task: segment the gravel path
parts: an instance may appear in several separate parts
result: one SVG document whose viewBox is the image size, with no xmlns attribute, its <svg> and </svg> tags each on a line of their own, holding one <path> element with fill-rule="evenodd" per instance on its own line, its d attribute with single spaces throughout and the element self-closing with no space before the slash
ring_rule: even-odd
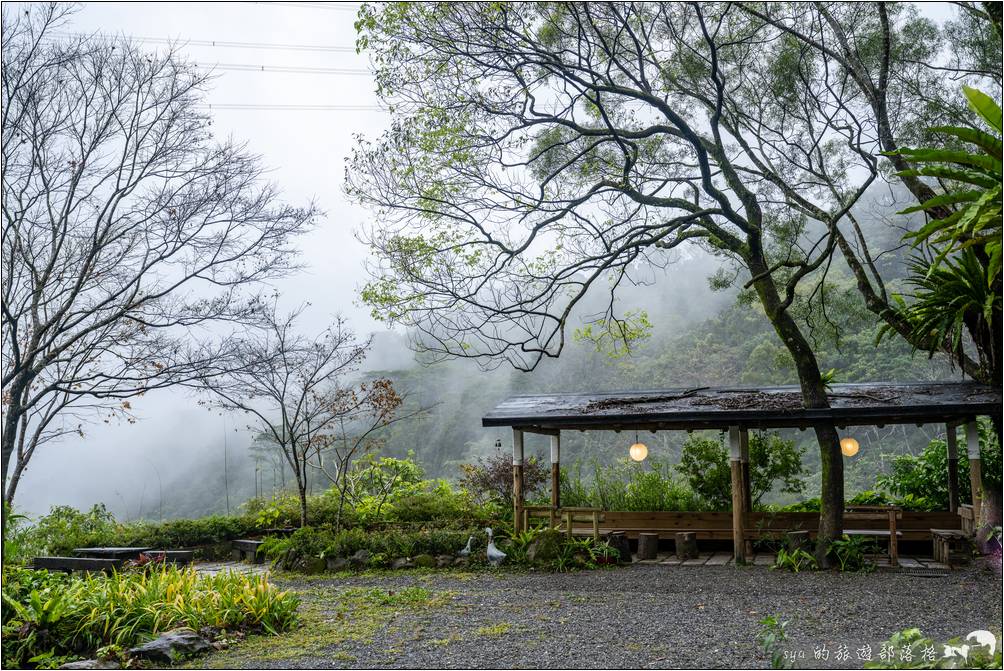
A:
<svg viewBox="0 0 1004 671">
<path fill-rule="evenodd" d="M 880 644 L 896 631 L 913 626 L 939 641 L 981 628 L 1001 632 L 1001 575 L 983 565 L 928 578 L 885 572 L 869 574 L 809 573 L 792 574 L 759 567 L 679 567 L 637 564 L 623 569 L 565 574 L 407 572 L 340 579 L 293 579 L 275 575 L 277 583 L 302 593 L 306 607 L 322 617 L 310 625 L 319 639 L 338 634 L 355 616 L 338 603 L 338 594 L 347 588 L 374 587 L 391 592 L 418 585 L 441 597 L 437 603 L 418 608 L 387 609 L 371 632 L 324 647 L 299 644 L 284 650 L 280 641 L 296 633 L 272 640 L 263 654 L 264 639 L 250 640 L 196 663 L 212 666 L 294 668 L 396 667 L 401 668 L 522 668 L 736 668 L 770 666 L 756 642 L 761 617 L 772 614 L 789 621 L 787 649 L 795 651 L 797 667 L 862 667 L 855 651 L 869 643 L 876 661 Z M 851 652 L 849 661 L 836 659 L 841 644 Z M 828 659 L 818 661 L 813 654 L 825 645 Z"/>
</svg>

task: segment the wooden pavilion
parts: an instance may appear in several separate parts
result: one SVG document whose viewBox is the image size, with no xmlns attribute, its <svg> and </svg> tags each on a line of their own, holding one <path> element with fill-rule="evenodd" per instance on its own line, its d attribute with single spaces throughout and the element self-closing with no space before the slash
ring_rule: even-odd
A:
<svg viewBox="0 0 1004 671">
<path fill-rule="evenodd" d="M 615 431 L 715 430 L 728 431 L 733 505 L 731 513 L 646 512 L 642 513 L 604 511 L 603 528 L 607 531 L 621 530 L 633 535 L 649 529 L 667 532 L 692 530 L 700 537 L 732 541 L 736 560 L 745 561 L 749 541 L 802 529 L 814 535 L 818 513 L 765 514 L 752 512 L 749 481 L 748 433 L 749 429 L 794 428 L 806 430 L 821 422 L 833 423 L 840 430 L 853 426 L 883 426 L 889 424 L 945 424 L 947 432 L 949 511 L 929 513 L 903 513 L 900 533 L 904 540 L 930 539 L 932 529 L 957 529 L 961 527 L 957 474 L 958 458 L 957 429 L 964 425 L 973 496 L 971 518 L 978 521 L 981 502 L 981 466 L 976 417 L 983 416 L 1000 417 L 1002 410 L 1001 389 L 973 383 L 866 383 L 831 385 L 830 408 L 804 409 L 798 386 L 750 388 L 701 388 L 603 393 L 522 395 L 508 398 L 481 419 L 484 427 L 511 427 L 513 434 L 514 524 L 518 531 L 526 525 L 523 485 L 524 433 L 550 435 L 551 488 L 550 515 L 552 522 L 562 514 L 559 483 L 562 431 L 610 430 Z M 573 516 L 566 515 L 570 532 Z"/>
</svg>

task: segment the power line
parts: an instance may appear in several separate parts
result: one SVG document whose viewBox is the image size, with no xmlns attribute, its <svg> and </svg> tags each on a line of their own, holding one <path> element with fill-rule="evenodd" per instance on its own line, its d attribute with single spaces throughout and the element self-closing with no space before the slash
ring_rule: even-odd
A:
<svg viewBox="0 0 1004 671">
<path fill-rule="evenodd" d="M 357 12 L 360 6 L 358 3 L 335 3 L 313 2 L 252 2 L 251 4 L 274 6 L 281 6 L 303 8 L 332 10 Z"/>
<path fill-rule="evenodd" d="M 52 37 L 71 38 L 83 38 L 94 37 L 107 40 L 116 39 L 122 39 L 144 43 L 191 46 L 201 46 L 227 48 L 263 49 L 277 50 L 352 53 L 357 52 L 354 47 L 318 45 L 309 45 L 255 42 L 246 42 L 219 40 L 207 40 L 155 37 L 147 37 L 122 35 L 118 36 L 102 33 L 87 34 L 83 33 L 52 33 Z"/>
<path fill-rule="evenodd" d="M 378 111 L 387 112 L 384 108 L 374 105 L 319 105 L 297 104 L 266 104 L 244 103 L 227 103 L 215 104 L 203 103 L 195 106 L 200 108 L 212 110 L 250 110 L 273 111 Z"/>
<path fill-rule="evenodd" d="M 370 70 L 357 68 L 335 68 L 300 66 L 265 65 L 245 64 L 217 63 L 213 64 L 209 63 L 201 64 L 197 62 L 192 63 L 198 67 L 203 67 L 212 69 L 238 71 L 259 72 L 313 74 L 336 75 L 371 75 Z"/>
</svg>

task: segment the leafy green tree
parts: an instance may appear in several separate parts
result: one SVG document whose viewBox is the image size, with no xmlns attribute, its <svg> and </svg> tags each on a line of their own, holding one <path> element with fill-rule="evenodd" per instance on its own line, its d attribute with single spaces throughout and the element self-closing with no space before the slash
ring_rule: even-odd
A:
<svg viewBox="0 0 1004 671">
<path fill-rule="evenodd" d="M 755 508 L 763 496 L 777 485 L 782 493 L 800 494 L 804 491 L 803 470 L 801 460 L 803 450 L 797 448 L 794 441 L 782 439 L 777 433 L 752 432 L 749 437 L 750 491 L 752 503 Z M 731 510 L 731 475 L 728 451 L 721 437 L 714 439 L 693 435 L 684 444 L 678 469 L 685 477 L 693 490 L 716 510 Z"/>
<path fill-rule="evenodd" d="M 858 112 L 867 117 L 877 140 L 870 151 L 885 156 L 902 185 L 929 218 L 955 223 L 969 207 L 952 185 L 940 193 L 927 178 L 959 178 L 959 166 L 929 166 L 918 171 L 910 165 L 915 160 L 930 160 L 932 151 L 951 150 L 938 160 L 959 161 L 968 179 L 978 179 L 980 190 L 994 189 L 981 170 L 997 174 L 995 181 L 1000 184 L 1000 140 L 987 145 L 990 156 L 980 157 L 968 152 L 955 152 L 957 141 L 995 140 L 975 130 L 966 101 L 951 83 L 963 78 L 1001 88 L 1000 6 L 996 3 L 957 3 L 958 15 L 940 30 L 921 20 L 902 20 L 911 13 L 889 2 L 872 3 L 815 3 L 811 6 L 795 3 L 746 3 L 738 7 L 783 32 L 800 45 L 802 57 L 810 61 L 823 57 L 848 76 L 842 102 L 849 104 L 857 96 L 865 106 Z M 891 283 L 898 275 L 880 260 L 893 250 L 876 245 L 875 235 L 864 232 L 857 214 L 849 211 L 846 226 L 833 228 L 833 235 L 868 309 L 919 350 L 944 353 L 971 378 L 989 384 L 1001 384 L 999 355 L 989 364 L 982 350 L 976 358 L 954 338 L 952 319 L 934 329 L 918 328 L 918 320 L 904 310 Z M 971 322 L 978 351 L 986 347 L 985 330 L 997 335 L 988 342 L 1000 342 L 999 317 L 987 326 Z M 935 69 L 926 64 L 936 61 L 940 44 L 948 43 L 949 60 Z M 942 142 L 940 149 L 903 149 L 910 144 L 935 142 Z M 820 181 L 837 189 L 830 175 L 821 170 Z M 959 304 L 945 306 L 951 313 L 959 310 Z M 990 112 L 987 98 L 979 106 Z M 943 302 L 945 294 L 932 297 Z M 999 128 L 1000 110 L 995 113 Z"/>
</svg>

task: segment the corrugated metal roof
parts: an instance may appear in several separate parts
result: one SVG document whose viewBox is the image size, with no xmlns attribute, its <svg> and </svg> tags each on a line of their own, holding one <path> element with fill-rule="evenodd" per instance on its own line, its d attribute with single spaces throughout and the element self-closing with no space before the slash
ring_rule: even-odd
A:
<svg viewBox="0 0 1004 671">
<path fill-rule="evenodd" d="M 840 426 L 906 423 L 937 423 L 967 420 L 979 415 L 1001 415 L 1001 388 L 971 383 L 845 383 L 830 385 L 830 409 L 807 409 L 803 407 L 800 388 L 794 385 L 753 388 L 743 387 L 731 388 L 713 387 L 596 393 L 521 395 L 508 398 L 482 418 L 484 427 L 506 426 L 549 429 L 620 429 L 624 428 L 677 429 L 723 428 L 733 425 L 755 428 L 805 427 L 829 420 Z"/>
</svg>

